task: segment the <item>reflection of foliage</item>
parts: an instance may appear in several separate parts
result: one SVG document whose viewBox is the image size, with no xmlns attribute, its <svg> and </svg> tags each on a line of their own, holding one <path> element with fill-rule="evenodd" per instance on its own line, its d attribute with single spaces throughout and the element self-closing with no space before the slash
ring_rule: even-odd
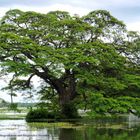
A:
<svg viewBox="0 0 140 140">
<path fill-rule="evenodd" d="M 130 129 L 130 130 L 126 128 L 127 129 L 119 128 L 120 129 L 116 128 L 94 128 L 89 126 L 89 127 L 78 129 L 60 129 L 59 135 L 59 139 L 63 140 L 67 139 L 68 140 L 94 140 L 92 139 L 101 140 L 125 140 L 123 139 L 132 140 L 138 140 L 140 137 L 140 128 L 136 128 L 133 130 Z M 101 126 L 103 125 L 101 124 L 100 124 Z M 117 124 L 120 125 L 122 124 Z M 70 136 L 72 137 L 69 137 Z"/>
<path fill-rule="evenodd" d="M 139 140 L 140 136 L 140 128 L 138 123 L 136 124 L 138 125 L 133 128 L 129 128 L 129 124 L 125 123 L 121 121 L 117 123 L 114 121 L 111 122 L 110 120 L 102 120 L 93 122 L 93 120 L 90 122 L 86 122 L 84 123 L 88 125 L 84 125 L 83 123 L 79 124 L 79 122 L 76 126 L 76 124 L 62 123 L 28 123 L 28 125 L 32 128 L 42 129 L 45 130 L 47 129 L 49 131 L 47 131 L 50 136 L 53 137 L 59 138 L 61 140 L 126 140 Z"/>
</svg>

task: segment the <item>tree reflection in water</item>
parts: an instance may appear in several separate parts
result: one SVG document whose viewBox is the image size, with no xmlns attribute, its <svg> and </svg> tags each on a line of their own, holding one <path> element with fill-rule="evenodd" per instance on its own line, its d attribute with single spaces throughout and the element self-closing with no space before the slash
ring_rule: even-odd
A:
<svg viewBox="0 0 140 140">
<path fill-rule="evenodd" d="M 140 138 L 140 127 L 138 127 L 134 129 L 123 129 L 107 128 L 101 128 L 85 127 L 87 128 L 77 129 L 71 129 L 73 128 L 69 129 L 61 128 L 60 131 L 59 136 L 59 140 L 126 140 L 124 139 L 131 140 L 139 140 Z"/>
<path fill-rule="evenodd" d="M 0 140 L 24 140 L 22 139 L 29 140 L 126 140 L 124 139 L 131 140 L 140 140 L 140 122 L 107 122 L 107 121 L 104 123 L 100 121 L 92 122 L 82 123 L 78 125 L 73 125 L 72 127 L 69 123 L 69 126 L 67 125 L 62 126 L 63 122 L 60 126 L 56 124 L 44 123 L 32 123 L 34 124 L 27 123 L 23 120 L 1 120 L 0 123 Z"/>
</svg>

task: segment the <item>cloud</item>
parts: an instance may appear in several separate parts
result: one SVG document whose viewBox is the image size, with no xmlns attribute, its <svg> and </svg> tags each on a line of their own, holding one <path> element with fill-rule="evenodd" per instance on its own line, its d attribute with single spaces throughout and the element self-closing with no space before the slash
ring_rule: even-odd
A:
<svg viewBox="0 0 140 140">
<path fill-rule="evenodd" d="M 94 4 L 95 2 L 97 6 L 98 5 L 100 7 L 105 7 L 103 8 L 108 7 L 131 7 L 138 6 L 139 5 L 140 7 L 140 5 L 139 0 L 86 0 L 91 2 L 92 3 L 88 5 L 90 5 Z"/>
<path fill-rule="evenodd" d="M 0 7 L 10 6 L 17 5 L 21 5 L 33 7 L 36 6 L 34 7 L 39 6 L 37 7 L 44 6 L 48 6 L 56 4 L 62 4 L 74 6 L 78 6 L 84 8 L 86 7 L 91 9 L 100 8 L 113 7 L 111 6 L 116 7 L 127 7 L 138 6 L 138 5 L 140 6 L 139 0 L 73 0 L 69 1 L 63 0 L 53 0 L 49 1 L 45 0 L 0 0 Z"/>
<path fill-rule="evenodd" d="M 120 20 L 121 20 L 130 27 L 127 28 L 134 28 L 135 31 L 136 29 L 140 31 L 139 26 L 139 21 L 140 17 L 139 15 L 140 11 L 140 7 L 139 0 L 132 1 L 124 0 L 123 1 L 121 0 L 113 1 L 115 0 L 105 0 L 107 1 L 101 0 L 73 0 L 69 1 L 61 0 L 53 0 L 49 2 L 45 0 L 23 0 L 25 1 L 17 0 L 1 0 L 0 5 L 0 17 L 2 17 L 6 11 L 10 10 L 11 9 L 19 9 L 25 11 L 34 11 L 44 13 L 46 13 L 50 11 L 61 10 L 70 12 L 72 14 L 86 15 L 89 12 L 98 9 L 104 9 L 110 11 L 111 14 Z"/>
<path fill-rule="evenodd" d="M 138 22 L 134 22 L 130 23 L 127 24 L 127 28 L 128 30 L 139 31 L 140 33 L 140 19 Z"/>
<path fill-rule="evenodd" d="M 110 11 L 111 14 L 120 20 L 124 21 L 125 24 L 128 24 L 128 26 L 136 24 L 135 25 L 137 26 L 130 26 L 132 27 L 139 29 L 138 23 L 140 18 L 139 14 L 140 12 L 140 5 L 139 0 L 85 0 L 73 0 L 69 1 L 63 0 L 52 0 L 50 1 L 42 0 L 2 0 L 0 2 L 0 17 L 2 17 L 6 11 L 10 10 L 11 9 L 20 9 L 24 11 L 35 11 L 43 13 L 46 13 L 50 11 L 61 10 L 70 12 L 71 14 L 75 14 L 84 15 L 91 11 L 93 11 L 97 9 L 104 9 Z"/>
<path fill-rule="evenodd" d="M 42 13 L 47 13 L 51 11 L 59 10 L 63 11 L 67 11 L 72 14 L 79 14 L 81 16 L 86 14 L 91 11 L 89 9 L 76 6 L 72 6 L 67 4 L 53 4 L 55 5 L 45 6 L 40 7 L 34 6 L 35 7 L 26 6 L 18 5 L 14 5 L 10 7 L 8 7 L 0 8 L 0 17 L 2 17 L 5 13 L 7 11 L 13 9 L 19 9 L 23 11 L 34 11 Z"/>
<path fill-rule="evenodd" d="M 36 5 L 37 6 L 42 6 L 43 5 L 53 3 L 51 1 L 41 0 L 0 0 L 0 6 L 5 6 L 3 7 L 8 6 L 17 5 L 15 4 L 19 5 L 23 5 L 34 6 Z M 56 0 L 53 1 L 55 2 Z"/>
<path fill-rule="evenodd" d="M 4 15 L 7 10 L 9 10 L 9 9 L 5 7 L 6 8 L 1 7 L 0 10 L 0 18 Z"/>
</svg>

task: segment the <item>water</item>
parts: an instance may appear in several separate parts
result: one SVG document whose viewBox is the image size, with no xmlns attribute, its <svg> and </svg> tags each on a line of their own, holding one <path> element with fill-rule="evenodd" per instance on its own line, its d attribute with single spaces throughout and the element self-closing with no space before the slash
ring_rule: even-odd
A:
<svg viewBox="0 0 140 140">
<path fill-rule="evenodd" d="M 139 140 L 140 138 L 140 122 L 138 121 L 127 121 L 121 120 L 123 121 L 117 120 L 118 121 L 110 120 L 111 119 L 106 120 L 102 120 L 92 121 L 88 121 L 78 122 L 74 124 L 68 123 L 53 124 L 43 123 L 26 123 L 25 120 L 0 120 L 0 140 L 126 140 L 124 139 L 131 140 Z"/>
</svg>

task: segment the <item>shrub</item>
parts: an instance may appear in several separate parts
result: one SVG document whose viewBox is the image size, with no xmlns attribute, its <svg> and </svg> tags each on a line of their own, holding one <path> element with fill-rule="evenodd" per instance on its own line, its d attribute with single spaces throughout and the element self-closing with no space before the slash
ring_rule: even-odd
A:
<svg viewBox="0 0 140 140">
<path fill-rule="evenodd" d="M 59 118 L 59 115 L 58 114 L 54 112 L 50 112 L 46 109 L 38 108 L 39 109 L 32 110 L 32 109 L 27 113 L 26 120 L 28 122 L 41 122 L 48 121 L 46 122 L 53 120 L 53 121 L 58 118 Z"/>
<path fill-rule="evenodd" d="M 66 103 L 64 107 L 63 105 L 63 111 L 62 109 L 63 114 L 62 113 L 62 118 L 67 119 L 72 119 L 79 118 L 79 116 L 76 108 L 75 105 L 74 105 L 71 103 L 67 103 L 67 105 Z M 66 115 L 63 115 L 64 113 Z"/>
</svg>

